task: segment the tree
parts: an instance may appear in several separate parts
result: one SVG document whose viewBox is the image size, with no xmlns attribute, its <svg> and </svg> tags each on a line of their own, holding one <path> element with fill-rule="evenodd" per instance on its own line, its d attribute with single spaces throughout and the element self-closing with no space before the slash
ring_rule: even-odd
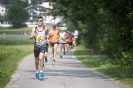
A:
<svg viewBox="0 0 133 88">
<path fill-rule="evenodd" d="M 60 15 L 71 20 L 72 23 L 71 24 L 66 22 L 69 26 L 73 24 L 77 24 L 75 25 L 77 26 L 73 25 L 76 29 L 78 29 L 81 36 L 80 37 L 83 43 L 82 44 L 87 47 L 85 48 L 89 48 L 91 47 L 95 51 L 99 51 L 101 50 L 105 52 L 110 56 L 113 57 L 116 62 L 121 63 L 124 65 L 133 66 L 133 41 L 133 0 L 111 0 L 113 1 L 107 0 L 51 0 L 52 6 L 53 4 L 53 8 L 52 12 L 53 16 L 57 16 Z"/>
<path fill-rule="evenodd" d="M 31 4 L 33 5 L 37 5 L 38 1 L 39 0 L 31 0 Z"/>
<path fill-rule="evenodd" d="M 10 4 L 11 2 L 11 0 L 0 0 L 1 3 L 6 4 Z"/>
<path fill-rule="evenodd" d="M 23 1 L 19 0 L 12 0 L 11 3 L 12 6 L 25 8 L 28 6 L 28 0 Z"/>
<path fill-rule="evenodd" d="M 17 8 L 14 6 L 10 7 L 10 9 L 8 11 L 7 16 L 8 20 L 12 25 L 13 23 L 13 27 L 18 27 L 16 28 L 21 27 L 22 27 L 27 20 L 30 16 L 28 12 L 24 9 L 21 7 L 17 7 Z"/>
</svg>

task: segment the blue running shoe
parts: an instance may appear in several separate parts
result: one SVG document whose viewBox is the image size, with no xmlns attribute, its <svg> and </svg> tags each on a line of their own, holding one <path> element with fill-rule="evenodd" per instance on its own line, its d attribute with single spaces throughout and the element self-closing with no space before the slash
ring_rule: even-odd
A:
<svg viewBox="0 0 133 88">
<path fill-rule="evenodd" d="M 36 75 L 35 79 L 39 79 L 39 73 L 36 73 Z"/>
<path fill-rule="evenodd" d="M 40 78 L 44 78 L 44 73 L 42 72 L 40 72 Z"/>
<path fill-rule="evenodd" d="M 48 60 L 47 57 L 45 57 L 45 61 L 47 64 Z"/>
<path fill-rule="evenodd" d="M 43 64 L 42 68 L 44 71 L 45 66 Z"/>
</svg>

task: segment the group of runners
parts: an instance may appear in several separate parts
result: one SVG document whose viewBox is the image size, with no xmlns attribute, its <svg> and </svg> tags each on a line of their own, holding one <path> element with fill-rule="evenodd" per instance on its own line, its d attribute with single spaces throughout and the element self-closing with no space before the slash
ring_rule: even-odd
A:
<svg viewBox="0 0 133 88">
<path fill-rule="evenodd" d="M 60 56 L 62 59 L 62 55 L 66 55 L 65 54 L 70 52 L 70 54 L 72 49 L 73 49 L 75 43 L 74 40 L 75 40 L 74 36 L 72 32 L 66 31 L 63 29 L 60 30 L 60 31 L 56 29 L 56 25 L 53 25 L 51 30 L 49 32 L 48 29 L 44 24 L 43 21 L 43 17 L 39 16 L 38 18 L 37 16 L 37 26 L 32 28 L 31 34 L 30 34 L 29 38 L 31 39 L 35 39 L 34 47 L 34 51 L 35 63 L 36 73 L 35 77 L 36 79 L 43 78 L 44 78 L 44 74 L 43 70 L 44 66 L 44 58 L 46 63 L 48 61 L 47 57 L 48 51 L 48 46 L 50 45 L 52 49 L 52 61 L 56 62 L 56 54 L 58 45 L 60 45 Z M 40 66 L 40 70 L 39 68 Z"/>
</svg>

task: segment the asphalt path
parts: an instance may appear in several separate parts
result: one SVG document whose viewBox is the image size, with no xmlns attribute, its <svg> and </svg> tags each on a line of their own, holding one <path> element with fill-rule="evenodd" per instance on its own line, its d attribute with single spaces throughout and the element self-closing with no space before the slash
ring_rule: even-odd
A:
<svg viewBox="0 0 133 88">
<path fill-rule="evenodd" d="M 69 54 L 63 55 L 63 58 L 60 58 L 59 49 L 58 47 L 57 53 L 57 57 L 56 62 L 53 62 L 49 59 L 52 57 L 51 48 L 49 48 L 48 59 L 48 63 L 45 63 L 45 67 L 44 71 L 45 77 L 44 79 L 36 80 L 35 77 L 35 69 L 34 60 L 35 62 L 34 56 L 35 55 L 31 54 L 24 58 L 20 63 L 16 71 L 12 77 L 10 81 L 5 88 L 128 88 L 124 86 L 119 84 L 119 83 L 114 81 L 107 76 L 103 75 L 103 74 L 92 70 L 87 67 L 78 61 L 73 54 Z"/>
</svg>

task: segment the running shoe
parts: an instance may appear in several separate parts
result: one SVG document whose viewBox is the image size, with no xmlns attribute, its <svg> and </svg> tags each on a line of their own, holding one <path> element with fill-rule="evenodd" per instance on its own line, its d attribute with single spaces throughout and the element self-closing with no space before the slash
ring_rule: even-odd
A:
<svg viewBox="0 0 133 88">
<path fill-rule="evenodd" d="M 36 75 L 35 79 L 39 79 L 39 73 L 36 73 Z"/>
<path fill-rule="evenodd" d="M 40 78 L 44 78 L 44 73 L 42 72 L 40 72 Z"/>
<path fill-rule="evenodd" d="M 47 57 L 45 57 L 45 61 L 47 64 L 48 60 Z"/>
<path fill-rule="evenodd" d="M 55 62 L 55 58 L 53 58 L 54 63 Z"/>
<path fill-rule="evenodd" d="M 42 68 L 44 71 L 45 66 L 43 64 Z"/>
<path fill-rule="evenodd" d="M 60 58 L 62 58 L 62 55 L 60 55 Z"/>
<path fill-rule="evenodd" d="M 64 54 L 65 56 L 65 52 L 64 50 Z"/>
</svg>

